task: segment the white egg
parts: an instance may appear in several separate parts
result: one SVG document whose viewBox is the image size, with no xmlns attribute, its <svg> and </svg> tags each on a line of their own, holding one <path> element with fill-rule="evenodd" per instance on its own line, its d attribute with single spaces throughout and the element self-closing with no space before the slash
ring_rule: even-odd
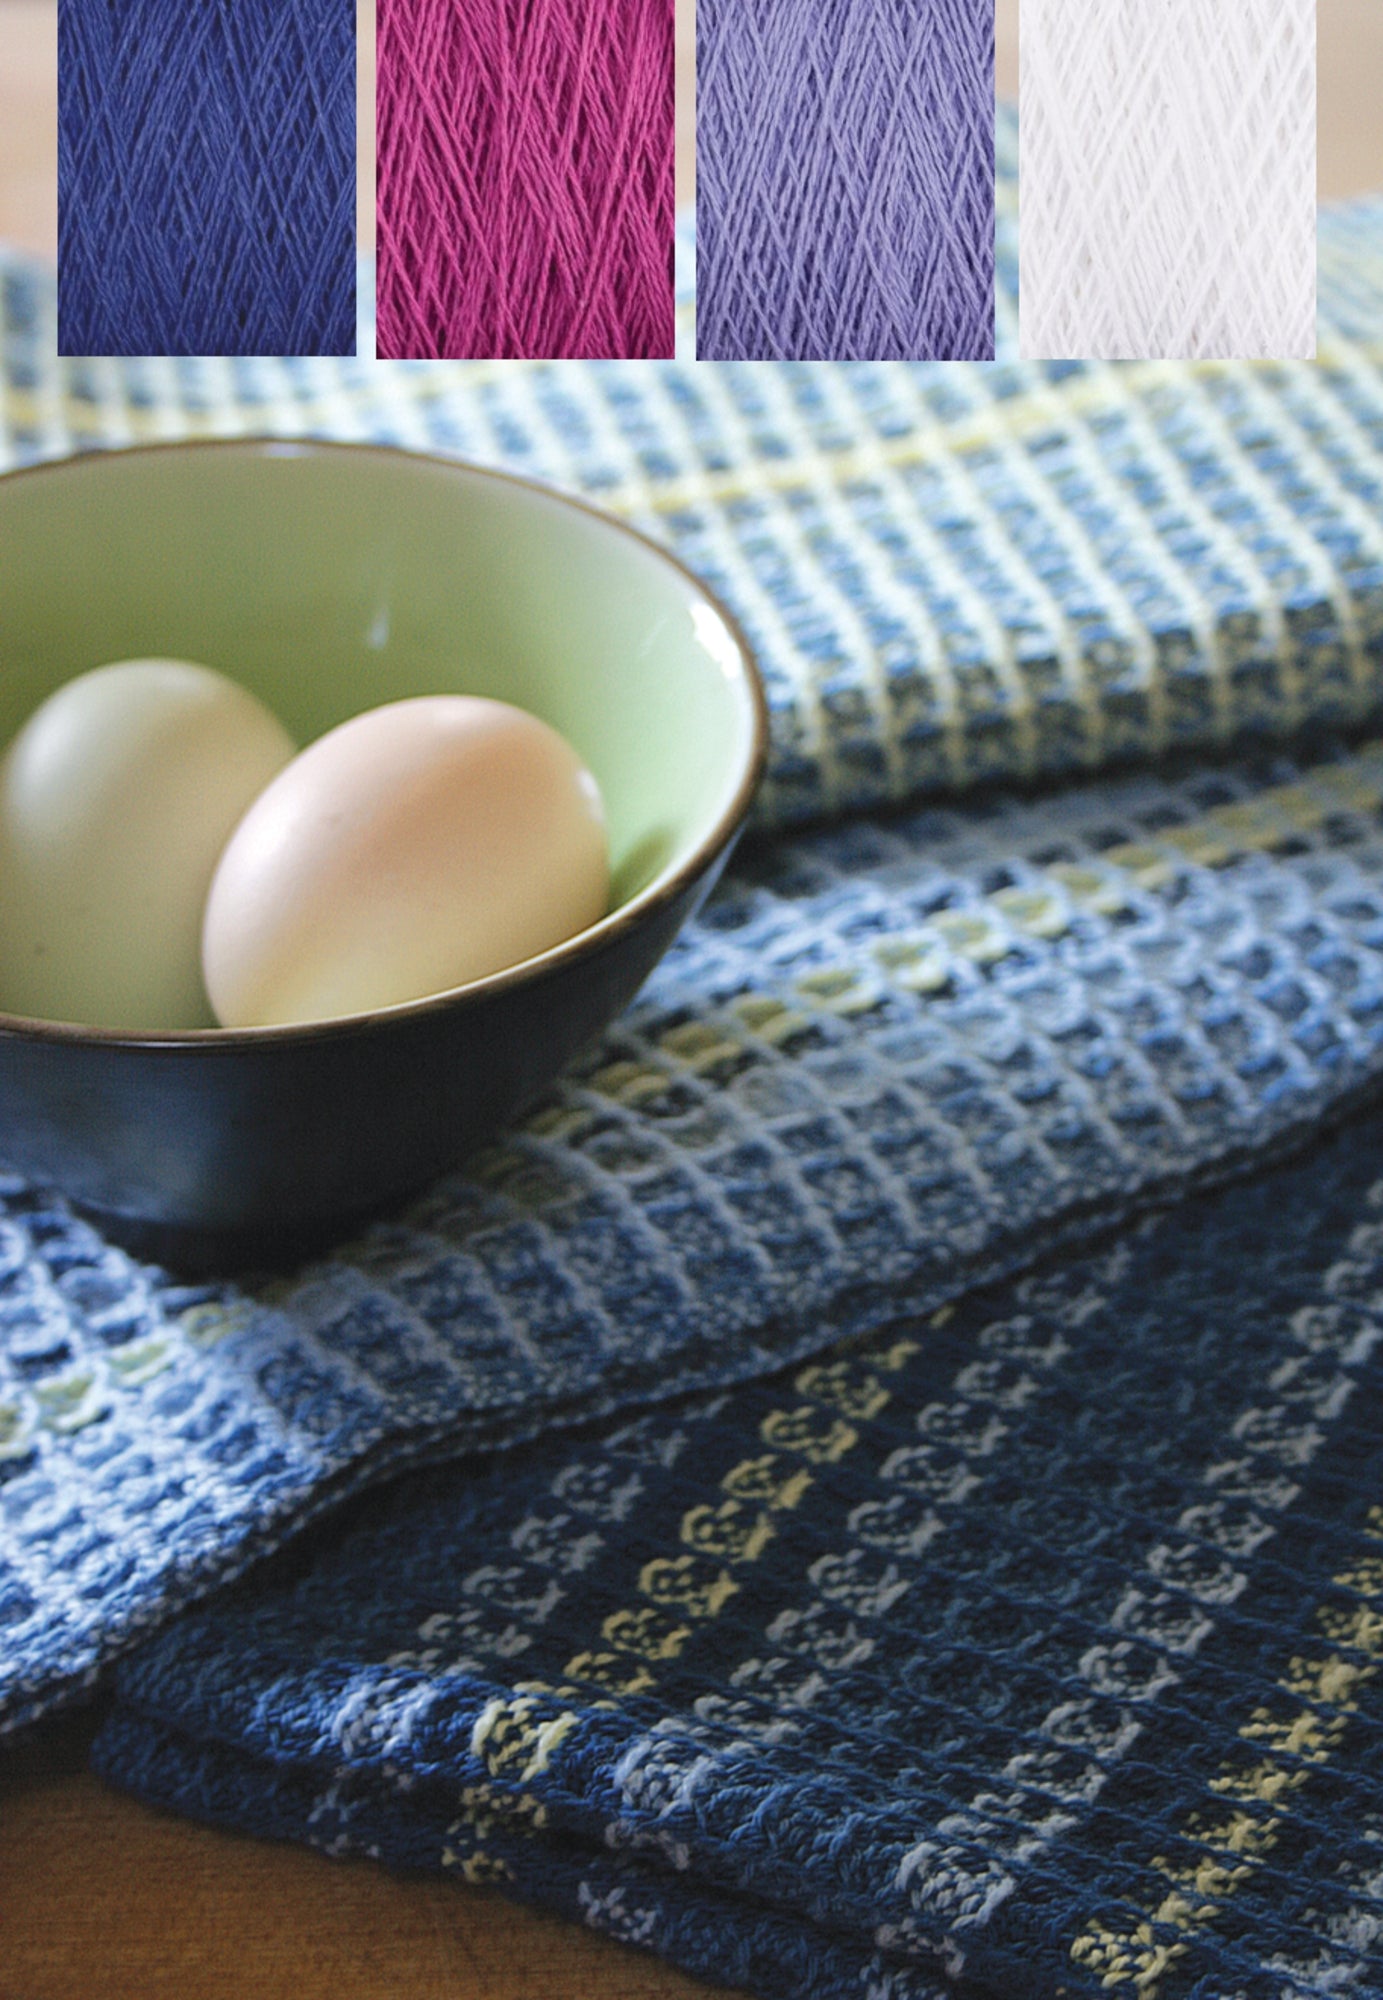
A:
<svg viewBox="0 0 1383 2000">
<path fill-rule="evenodd" d="M 547 949 L 597 921 L 609 906 L 609 868 L 603 809 L 596 783 L 567 742 L 544 722 L 507 704 L 477 697 L 434 696 L 396 702 L 353 718 L 308 747 L 261 793 L 228 843 L 209 894 L 203 940 L 204 979 L 218 1018 L 227 1027 L 327 1020 L 419 999 L 506 968 Z"/>
<path fill-rule="evenodd" d="M 213 1025 L 200 975 L 200 931 L 206 894 L 225 841 L 256 794 L 292 758 L 295 746 L 275 717 L 254 697 L 209 667 L 149 658 L 99 667 L 62 686 L 31 716 L 0 763 L 0 1007 L 10 1012 L 104 1028 L 156 1031 Z"/>
</svg>

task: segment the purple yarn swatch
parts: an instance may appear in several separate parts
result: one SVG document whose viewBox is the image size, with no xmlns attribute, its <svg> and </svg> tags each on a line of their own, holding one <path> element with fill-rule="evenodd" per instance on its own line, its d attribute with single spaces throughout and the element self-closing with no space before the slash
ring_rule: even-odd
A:
<svg viewBox="0 0 1383 2000">
<path fill-rule="evenodd" d="M 994 351 L 994 0 L 701 0 L 698 9 L 698 356 L 707 359 L 992 359 Z"/>
</svg>

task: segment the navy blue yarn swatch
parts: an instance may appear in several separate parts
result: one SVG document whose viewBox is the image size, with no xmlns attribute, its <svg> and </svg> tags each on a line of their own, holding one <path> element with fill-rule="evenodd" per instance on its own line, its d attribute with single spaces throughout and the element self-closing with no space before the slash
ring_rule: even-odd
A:
<svg viewBox="0 0 1383 2000">
<path fill-rule="evenodd" d="M 499 1887 L 769 2000 L 924 2000 L 985 1990 L 1008 1999 L 1222 2000 L 1383 1991 L 1383 1137 L 1376 1115 L 1287 1167 L 1140 1223 L 1114 1240 L 794 1373 L 472 1466 L 411 1477 L 322 1541 L 176 1624 L 122 1667 L 97 1766 L 122 1787 L 205 1820 Z"/>
<path fill-rule="evenodd" d="M 59 10 L 59 354 L 70 355 L 345 355 L 355 352 L 355 24 L 350 0 L 63 0 Z"/>
</svg>

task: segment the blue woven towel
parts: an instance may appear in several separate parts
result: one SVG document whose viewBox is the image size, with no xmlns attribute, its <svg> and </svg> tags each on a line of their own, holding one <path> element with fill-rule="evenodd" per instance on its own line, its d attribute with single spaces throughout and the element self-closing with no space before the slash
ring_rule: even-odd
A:
<svg viewBox="0 0 1383 2000">
<path fill-rule="evenodd" d="M 425 1199 L 292 1280 L 268 1288 L 181 1287 L 109 1246 L 44 1190 L 0 1183 L 5 1679 L 9 1717 L 36 1712 L 181 1601 L 236 1570 L 355 1485 L 419 1454 L 452 1453 L 682 1390 L 742 1380 L 910 1311 L 929 1310 L 1050 1247 L 1295 1141 L 1376 1085 L 1383 1068 L 1383 752 L 1331 762 L 1126 780 L 1052 798 L 845 825 L 767 848 L 731 880 L 628 1013 L 518 1133 Z"/>
<path fill-rule="evenodd" d="M 55 362 L 51 284 L 17 262 L 0 279 L 0 463 L 164 435 L 309 430 L 454 448 L 568 481 L 661 533 L 719 583 L 760 642 L 772 686 L 774 751 L 760 828 L 911 798 L 912 817 L 853 819 L 759 849 L 627 1016 L 519 1134 L 419 1205 L 284 1286 L 183 1288 L 112 1249 L 47 1191 L 8 1179 L 0 1198 L 0 1720 L 11 1724 L 76 1691 L 121 1648 L 358 1486 L 415 1457 L 455 1453 L 660 1396 L 748 1378 L 910 1310 L 923 1311 L 1127 1212 L 1295 1144 L 1377 1084 L 1383 1021 L 1383 884 L 1378 756 L 1313 749 L 1276 762 L 1270 744 L 1376 713 L 1383 637 L 1383 261 L 1379 207 L 1362 207 L 1324 225 L 1322 366 L 1180 368 L 391 366 L 349 361 Z M 954 788 L 1249 735 L 1264 745 L 1255 761 L 1090 786 L 1031 804 L 985 791 L 968 807 L 917 803 Z M 1013 279 L 1012 124 L 1001 121 L 1000 269 Z"/>
<path fill-rule="evenodd" d="M 772 2000 L 921 2000 L 987 1991 L 1015 2000 L 1073 1996 L 1377 1995 L 1383 1982 L 1383 1141 L 1375 1117 L 1266 1177 L 1150 1220 L 1108 1243 L 799 1371 L 480 1465 L 414 1476 L 325 1543 L 181 1621 L 119 1670 L 118 1703 L 97 1742 L 97 1768 L 145 1797 L 223 1824 L 491 1884 Z"/>
<path fill-rule="evenodd" d="M 1368 1210 L 1363 1140 L 1126 1240 L 1109 1265 L 1058 1267 L 1020 1295 L 974 1293 L 1161 1200 L 1265 1163 L 1376 1092 L 1383 1063 L 1383 750 L 1334 747 L 1327 731 L 1377 714 L 1383 649 L 1383 211 L 1335 216 L 1323 233 L 1323 366 L 1287 368 L 383 368 L 361 363 L 58 364 L 50 360 L 51 297 L 19 266 L 6 272 L 2 451 L 24 459 L 154 434 L 262 429 L 384 436 L 545 471 L 657 529 L 720 586 L 761 643 L 774 699 L 774 753 L 757 846 L 628 1014 L 521 1131 L 427 1199 L 284 1285 L 184 1288 L 112 1249 L 41 1188 L 0 1188 L 0 1618 L 7 1722 L 68 1696 L 147 1630 L 384 1472 L 690 1394 L 722 1393 L 679 1472 L 663 1419 L 638 1420 L 657 1478 L 609 1487 L 626 1445 L 549 1442 L 495 1474 L 496 1524 L 470 1513 L 465 1479 L 401 1493 L 389 1519 L 425 1553 L 415 1600 L 394 1557 L 351 1541 L 290 1589 L 187 1622 L 128 1667 L 102 1755 L 112 1775 L 205 1812 L 435 1864 L 511 1869 L 514 1886 L 770 1992 L 807 1956 L 823 1991 L 926 1991 L 933 1976 L 1136 1983 L 1193 1921 L 1146 1904 L 1155 1879 L 1218 1938 L 1289 1876 L 1306 1899 L 1296 1940 L 1363 1936 L 1365 1820 L 1327 1815 L 1320 1895 L 1303 1863 L 1319 1792 L 1266 1769 L 1247 1816 L 1300 1791 L 1310 1811 L 1273 1847 L 1183 1871 L 1194 1787 L 1159 1742 L 1146 1770 L 1104 1705 L 1152 1703 L 1218 1799 L 1212 1712 L 1272 1732 L 1278 1693 L 1364 1716 L 1368 1631 L 1309 1622 L 1371 1596 L 1333 1580 L 1372 1559 L 1343 1386 L 1317 1383 L 1308 1334 Z M 942 792 L 1229 742 L 1236 755 L 1029 797 L 982 787 L 968 804 Z M 955 1734 L 936 1634 L 903 1653 L 912 1606 L 952 1604 L 978 1736 Z M 946 1596 L 927 1509 L 945 1514 L 992 1594 Z M 1210 1646 L 1262 1545 L 1258 1653 Z M 1128 1868 L 1077 1911 L 1061 1889 L 1123 1828 Z M 1041 1453 L 1001 1449 L 1068 1348 Z M 529 1631 L 579 1594 L 584 1616 L 529 1675 Z M 1097 1775 L 1109 1762 L 1163 1803 L 1143 1823 L 1137 1790 L 1109 1821 Z M 875 1784 L 859 1751 L 863 1686 L 895 1759 Z M 815 1681 L 845 1735 L 792 1745 Z M 1119 1498 L 1121 1433 L 1138 1492 L 1098 1535 L 1097 1483 Z M 1078 1584 L 1107 1594 L 1070 1617 L 1075 1656 L 1044 1653 Z M 1012 1352 L 987 1327 L 1026 1318 L 1048 1362 Z M 883 1341 L 839 1374 L 808 1359 L 847 1338 Z M 1056 1513 L 1025 1529 L 1022 1507 L 1049 1459 Z M 1334 1653 L 1272 1654 L 1293 1619 Z M 706 1622 L 744 1642 L 734 1656 L 688 1650 Z M 1311 1761 L 1311 1718 L 1262 1753 Z M 379 1697 L 380 1668 L 398 1651 L 407 1707 Z M 1000 268 L 1011 276 L 1013 187 L 1003 184 Z M 612 1596 L 559 1580 L 591 1556 Z M 1233 1976 L 1256 1993 L 1256 1917 Z M 566 1522 L 521 1498 L 527 1478 L 560 1499 Z M 1031 1673 L 1036 1722 L 1009 1716 Z M 864 1644 L 896 1618 L 898 1656 Z M 345 1680 L 311 1680 L 318 1645 Z M 722 1814 L 704 1841 L 682 1808 Z"/>
</svg>

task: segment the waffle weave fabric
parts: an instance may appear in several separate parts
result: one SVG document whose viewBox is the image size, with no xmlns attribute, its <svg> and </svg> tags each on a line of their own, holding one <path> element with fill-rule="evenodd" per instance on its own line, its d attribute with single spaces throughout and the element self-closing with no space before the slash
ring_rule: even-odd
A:
<svg viewBox="0 0 1383 2000">
<path fill-rule="evenodd" d="M 1383 644 L 1383 209 L 1363 207 L 1323 227 L 1321 368 L 378 368 L 366 363 L 51 363 L 52 296 L 27 266 L 4 267 L 2 445 L 10 462 L 155 436 L 263 431 L 389 438 L 543 473 L 654 529 L 722 589 L 759 644 L 771 679 L 775 751 L 756 844 L 629 1013 L 524 1128 L 412 1209 L 274 1288 L 184 1286 L 112 1249 L 46 1190 L 0 1181 L 0 1700 L 10 1725 L 73 1693 L 123 1653 L 98 1762 L 114 1781 L 203 1818 L 500 1885 L 761 1995 L 897 2000 L 1124 1992 L 1143 2000 L 1380 1991 L 1379 1695 L 1383 1625 L 1383 1457 L 1376 1442 L 1383 1153 L 1375 1116 L 1320 1134 L 1377 1090 L 1383 1063 L 1383 749 L 1328 738 L 1378 712 Z M 204 1611 L 187 1606 L 392 1469 L 463 1454 L 278 1554 Z M 1011 285 L 1013 186 L 1003 183 L 1000 266 Z M 1172 749 L 1179 762 L 1126 777 L 1095 772 Z"/>
<path fill-rule="evenodd" d="M 180 1286 L 104 1242 L 45 1190 L 0 1181 L 5 1708 L 15 1721 L 72 1689 L 116 1649 L 367 1480 L 418 1454 L 457 1453 L 681 1391 L 744 1380 L 911 1312 L 932 1310 L 1049 1247 L 1290 1144 L 1376 1086 L 1383 1071 L 1383 752 L 1332 763 L 1125 780 L 1035 803 L 921 811 L 886 826 L 853 822 L 768 847 L 735 875 L 663 964 L 636 1005 L 521 1129 L 421 1201 L 295 1277 L 268 1287 Z"/>
<path fill-rule="evenodd" d="M 257 1833 L 492 1884 L 770 2000 L 1051 2000 L 1051 1995 L 1214 2000 L 1383 1992 L 1383 1313 L 1383 1137 L 1375 1117 L 1262 1178 L 1150 1219 L 1109 1243 L 802 1370 L 475 1467 L 415 1474 L 322 1546 L 181 1621 L 120 1668 L 117 1703 L 97 1743 L 97 1768 L 149 1799 Z"/>
</svg>

